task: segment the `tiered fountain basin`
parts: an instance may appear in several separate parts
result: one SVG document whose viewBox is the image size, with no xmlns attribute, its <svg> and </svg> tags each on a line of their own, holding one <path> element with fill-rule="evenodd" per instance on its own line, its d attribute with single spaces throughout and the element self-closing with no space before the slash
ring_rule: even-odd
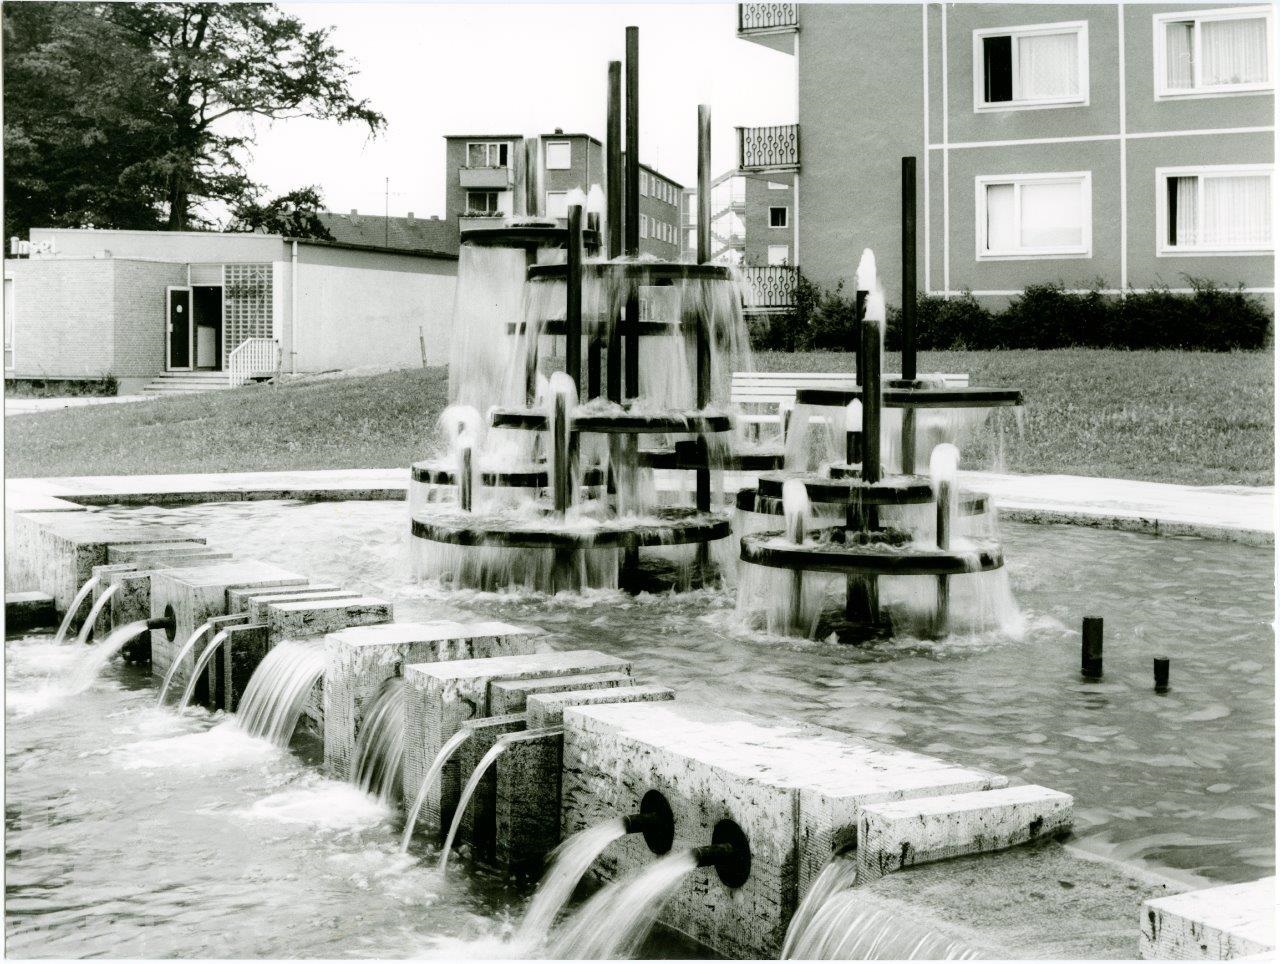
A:
<svg viewBox="0 0 1280 964">
<path fill-rule="evenodd" d="M 992 571 L 1004 565 L 1001 545 L 994 540 L 966 540 L 953 549 L 945 550 L 908 541 L 896 541 L 886 538 L 884 530 L 871 533 L 852 531 L 841 526 L 812 531 L 801 544 L 793 542 L 782 532 L 766 532 L 743 535 L 741 542 L 741 560 L 755 565 L 804 572 L 842 573 L 860 576 L 948 576 Z"/>
<path fill-rule="evenodd" d="M 547 506 L 531 506 L 504 513 L 438 511 L 412 519 L 412 533 L 416 538 L 458 546 L 482 546 L 500 548 L 538 548 L 567 550 L 635 548 L 701 543 L 726 538 L 732 533 L 731 520 L 723 513 L 706 513 L 682 507 L 658 507 L 648 516 L 593 517 L 585 514 L 567 518 Z"/>
<path fill-rule="evenodd" d="M 1024 405 L 1021 390 L 972 386 L 950 386 L 942 387 L 931 384 L 895 381 L 884 389 L 882 394 L 884 405 L 891 408 L 924 409 L 1016 407 Z M 862 398 L 862 389 L 854 384 L 847 388 L 802 388 L 796 391 L 796 404 L 826 407 L 842 407 Z M 917 384 L 922 387 L 907 387 Z"/>
<path fill-rule="evenodd" d="M 523 222 L 497 221 L 492 225 L 469 227 L 459 232 L 460 244 L 481 247 L 513 249 L 522 249 L 532 255 L 547 249 L 562 249 L 567 246 L 569 235 L 568 228 L 555 222 L 532 219 Z M 600 243 L 600 232 L 593 229 L 584 229 L 582 233 L 584 248 L 588 251 L 598 250 Z"/>
</svg>

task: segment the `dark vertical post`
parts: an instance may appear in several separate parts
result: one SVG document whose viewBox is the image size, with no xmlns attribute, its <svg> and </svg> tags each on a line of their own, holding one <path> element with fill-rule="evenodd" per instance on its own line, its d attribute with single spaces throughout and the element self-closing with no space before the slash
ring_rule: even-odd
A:
<svg viewBox="0 0 1280 964">
<path fill-rule="evenodd" d="M 582 232 L 582 206 L 573 204 L 568 211 L 568 233 L 566 259 L 566 277 L 565 358 L 566 371 L 572 379 L 580 400 L 582 337 L 582 261 L 583 255 Z"/>
<path fill-rule="evenodd" d="M 639 46 L 638 27 L 626 27 L 626 133 L 624 223 L 624 255 L 634 258 L 639 254 L 640 217 L 639 206 Z M 627 399 L 639 396 L 639 298 L 638 285 L 633 284 L 628 291 L 625 309 L 625 392 Z"/>
<path fill-rule="evenodd" d="M 1153 659 L 1154 682 L 1156 692 L 1166 692 L 1168 689 L 1170 664 L 1169 657 L 1162 656 L 1158 656 Z"/>
<path fill-rule="evenodd" d="M 916 196 L 916 157 L 904 156 L 901 160 L 901 232 L 902 285 L 901 323 L 902 355 L 902 378 L 906 381 L 913 381 L 917 379 L 916 314 L 917 303 Z"/>
<path fill-rule="evenodd" d="M 525 183 L 525 216 L 533 217 L 539 215 L 541 208 L 541 202 L 538 178 L 540 139 L 535 137 L 525 141 L 524 149 Z"/>
<path fill-rule="evenodd" d="M 863 354 L 862 391 L 862 479 L 868 483 L 880 482 L 881 477 L 881 443 L 880 434 L 882 407 L 881 373 L 881 331 L 879 321 L 865 319 L 865 292 L 858 291 L 858 296 L 862 309 L 858 312 L 862 338 Z"/>
<path fill-rule="evenodd" d="M 866 291 L 855 291 L 855 328 L 854 343 L 855 380 L 860 387 L 863 383 L 864 377 L 864 362 L 863 358 L 864 352 L 862 340 L 862 322 L 865 312 Z"/>
<path fill-rule="evenodd" d="M 550 426 L 552 433 L 551 470 L 554 482 L 553 499 L 556 513 L 563 515 L 571 505 L 572 489 L 567 403 L 566 394 L 555 392 L 553 402 L 553 415 Z"/>
<path fill-rule="evenodd" d="M 952 516 L 952 479 L 943 478 L 938 481 L 936 494 L 936 545 L 941 550 L 950 552 L 951 544 Z M 949 576 L 940 574 L 936 579 L 936 603 L 934 633 L 940 636 L 946 633 L 948 623 L 949 599 Z"/>
<path fill-rule="evenodd" d="M 705 104 L 698 107 L 697 150 L 697 262 L 701 264 L 710 261 L 710 201 L 711 129 L 710 106 Z M 710 403 L 710 329 L 713 319 L 705 312 L 697 316 L 695 334 L 696 386 L 696 405 L 700 410 Z M 701 512 L 709 511 L 711 506 L 710 472 L 707 466 L 707 446 L 705 437 L 699 437 L 700 466 L 696 471 L 696 508 Z M 699 550 L 699 558 L 704 561 L 707 555 L 706 544 L 702 543 Z"/>
<path fill-rule="evenodd" d="M 607 194 L 606 223 L 608 234 L 606 257 L 610 259 L 619 257 L 623 252 L 624 206 L 622 148 L 622 65 L 620 61 L 610 61 L 608 71 L 608 91 L 606 137 L 606 170 Z M 606 388 L 608 399 L 620 403 L 622 396 L 622 345 L 617 306 L 606 296 L 603 307 L 610 314 L 601 320 L 608 334 Z"/>
<path fill-rule="evenodd" d="M 462 449 L 459 470 L 458 488 L 459 492 L 459 506 L 464 511 L 471 512 L 473 505 L 473 451 L 470 445 Z"/>
<path fill-rule="evenodd" d="M 1082 633 L 1081 672 L 1087 679 L 1100 679 L 1103 674 L 1103 635 L 1104 625 L 1102 617 L 1083 617 Z"/>
</svg>

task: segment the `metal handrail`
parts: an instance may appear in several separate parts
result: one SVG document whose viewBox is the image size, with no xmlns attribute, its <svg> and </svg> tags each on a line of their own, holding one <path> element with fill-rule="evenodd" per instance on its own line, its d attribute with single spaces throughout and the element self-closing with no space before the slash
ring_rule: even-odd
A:
<svg viewBox="0 0 1280 964">
<path fill-rule="evenodd" d="M 738 8 L 738 31 L 760 29 L 778 29 L 798 26 L 798 5 L 794 3 L 739 3 Z"/>
</svg>

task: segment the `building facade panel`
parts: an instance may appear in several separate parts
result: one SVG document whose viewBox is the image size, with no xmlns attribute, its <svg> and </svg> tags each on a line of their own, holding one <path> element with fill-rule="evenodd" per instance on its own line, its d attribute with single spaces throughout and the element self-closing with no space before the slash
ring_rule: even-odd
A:
<svg viewBox="0 0 1280 964">
<path fill-rule="evenodd" d="M 115 263 L 108 259 L 59 260 L 42 258 L 4 261 L 4 276 L 14 299 L 13 368 L 5 372 L 7 377 L 87 379 L 114 375 L 115 330 L 111 308 L 115 278 Z M 157 325 L 163 314 L 157 311 Z"/>
<path fill-rule="evenodd" d="M 113 260 L 114 282 L 112 309 L 112 322 L 114 329 L 114 352 L 112 372 L 120 379 L 139 381 L 147 380 L 164 371 L 166 364 L 166 314 L 165 291 L 168 286 L 181 286 L 187 284 L 188 274 L 187 265 L 159 262 L 148 262 L 119 259 Z"/>
</svg>

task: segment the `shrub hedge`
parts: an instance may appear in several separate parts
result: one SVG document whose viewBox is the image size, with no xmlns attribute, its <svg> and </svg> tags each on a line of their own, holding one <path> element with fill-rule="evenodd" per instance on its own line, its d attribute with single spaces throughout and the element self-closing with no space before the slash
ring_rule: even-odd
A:
<svg viewBox="0 0 1280 964">
<path fill-rule="evenodd" d="M 1082 293 L 1068 292 L 1061 283 L 1030 285 L 1002 310 L 989 310 L 968 293 L 952 299 L 921 295 L 917 302 L 917 347 L 921 350 L 1051 349 L 1077 347 L 1127 349 L 1170 349 L 1216 351 L 1266 348 L 1270 343 L 1273 319 L 1264 303 L 1239 288 L 1224 288 L 1211 281 L 1191 278 L 1192 293 L 1174 293 L 1166 287 L 1119 296 L 1103 295 L 1098 286 Z M 758 349 L 780 351 L 853 350 L 855 314 L 853 298 L 844 294 L 843 283 L 825 291 L 802 276 L 798 277 L 795 311 L 752 327 L 753 343 Z M 897 308 L 889 309 L 885 347 L 900 350 L 901 314 Z"/>
</svg>

